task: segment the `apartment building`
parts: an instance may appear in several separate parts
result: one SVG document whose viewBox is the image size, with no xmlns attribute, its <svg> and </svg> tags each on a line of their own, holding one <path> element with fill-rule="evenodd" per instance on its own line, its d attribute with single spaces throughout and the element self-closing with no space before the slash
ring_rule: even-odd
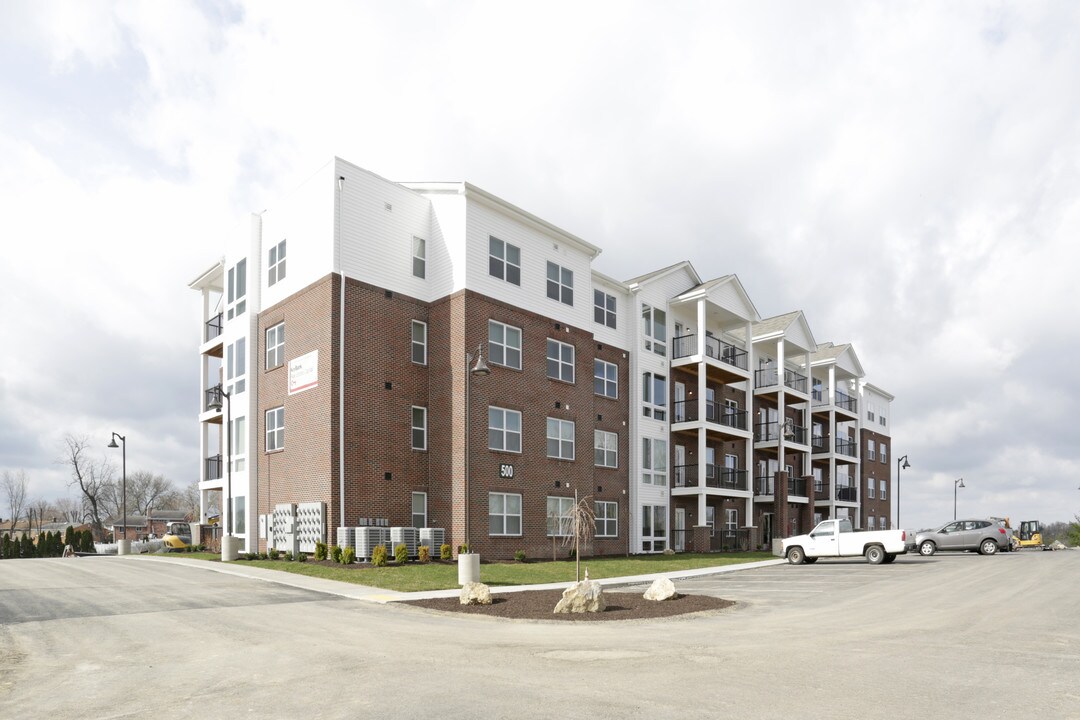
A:
<svg viewBox="0 0 1080 720">
<path fill-rule="evenodd" d="M 336 528 L 370 525 L 444 528 L 451 546 L 467 543 L 486 557 L 548 556 L 564 534 L 573 497 L 587 498 L 597 518 L 594 553 L 615 554 L 764 546 L 819 514 L 849 513 L 858 524 L 864 518 L 858 499 L 820 501 L 809 488 L 841 476 L 859 487 L 859 444 L 815 447 L 812 426 L 825 438 L 840 431 L 859 439 L 860 414 L 842 406 L 847 392 L 858 396 L 862 371 L 852 353 L 828 364 L 800 312 L 763 321 L 736 275 L 703 281 L 687 261 L 623 282 L 592 269 L 602 249 L 468 183 L 394 183 L 335 157 L 295 192 L 226 239 L 223 256 L 189 285 L 203 295 L 199 417 L 203 519 L 222 507 L 224 527 L 250 550 L 274 544 L 275 507 L 300 502 L 319 507 L 316 532 L 333 543 Z M 812 378 L 819 379 L 826 405 L 813 405 Z M 875 388 L 875 404 L 892 399 Z M 873 518 L 889 514 L 875 505 Z"/>
</svg>

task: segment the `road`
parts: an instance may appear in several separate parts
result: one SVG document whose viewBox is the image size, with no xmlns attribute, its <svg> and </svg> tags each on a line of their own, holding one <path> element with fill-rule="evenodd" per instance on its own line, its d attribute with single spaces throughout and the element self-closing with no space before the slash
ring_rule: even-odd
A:
<svg viewBox="0 0 1080 720">
<path fill-rule="evenodd" d="M 606 718 L 864 718 L 999 717 L 1080 718 L 1080 551 L 1011 553 L 988 557 L 966 554 L 900 557 L 892 566 L 870 566 L 862 561 L 822 561 L 812 566 L 778 566 L 676 582 L 679 592 L 715 594 L 739 603 L 720 614 L 654 622 L 576 624 L 504 621 L 382 605 L 142 558 L 0 561 L 0 717 L 102 718 L 187 717 L 511 718 L 572 716 Z"/>
</svg>

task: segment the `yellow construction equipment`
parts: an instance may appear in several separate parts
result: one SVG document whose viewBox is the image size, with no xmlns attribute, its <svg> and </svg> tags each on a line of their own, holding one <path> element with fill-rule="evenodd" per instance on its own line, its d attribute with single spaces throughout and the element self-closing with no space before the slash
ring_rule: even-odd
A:
<svg viewBox="0 0 1080 720">
<path fill-rule="evenodd" d="M 1046 549 L 1050 549 L 1043 542 L 1040 523 L 1036 520 L 1020 521 L 1019 528 L 1013 534 L 1012 539 L 1013 549 L 1033 548 Z"/>
<path fill-rule="evenodd" d="M 188 548 L 192 542 L 191 526 L 188 522 L 175 521 L 167 523 L 165 533 L 163 537 L 165 551 L 184 550 Z"/>
</svg>

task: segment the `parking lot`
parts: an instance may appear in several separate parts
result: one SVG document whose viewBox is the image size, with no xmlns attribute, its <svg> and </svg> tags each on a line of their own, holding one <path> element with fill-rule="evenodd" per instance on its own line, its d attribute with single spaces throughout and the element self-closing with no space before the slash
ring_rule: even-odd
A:
<svg viewBox="0 0 1080 720">
<path fill-rule="evenodd" d="M 582 624 L 518 623 L 352 600 L 144 558 L 7 561 L 0 567 L 0 717 L 144 717 L 151 711 L 173 714 L 241 713 L 263 717 L 403 717 L 437 713 L 441 717 L 551 717 L 570 712 L 604 718 L 715 717 L 777 718 L 895 717 L 1036 715 L 1041 718 L 1080 718 L 1076 678 L 1080 670 L 1080 552 L 1018 553 L 985 557 L 966 553 L 900 557 L 893 565 L 871 566 L 860 560 L 821 561 L 811 566 L 782 565 L 676 582 L 679 592 L 714 594 L 737 601 L 737 607 L 716 614 L 655 622 Z M 33 610 L 11 611 L 11 598 Z"/>
</svg>

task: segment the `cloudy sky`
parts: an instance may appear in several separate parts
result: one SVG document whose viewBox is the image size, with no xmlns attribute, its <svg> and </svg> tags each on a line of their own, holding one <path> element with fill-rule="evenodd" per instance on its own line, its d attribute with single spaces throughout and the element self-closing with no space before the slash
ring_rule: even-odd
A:
<svg viewBox="0 0 1080 720">
<path fill-rule="evenodd" d="M 951 518 L 954 480 L 964 477 L 959 514 L 1067 520 L 1080 510 L 1080 427 L 1070 413 L 1080 405 L 1080 320 L 1080 4 L 1072 2 L 963 3 L 781 2 L 396 2 L 392 3 L 0 2 L 0 221 L 4 225 L 0 274 L 0 469 L 27 470 L 34 498 L 68 495 L 67 474 L 56 462 L 64 434 L 87 435 L 104 450 L 112 430 L 128 436 L 128 467 L 163 473 L 181 485 L 197 477 L 199 297 L 186 284 L 220 256 L 223 238 L 336 155 L 393 180 L 467 180 L 605 249 L 595 268 L 623 280 L 685 258 L 706 278 L 736 272 L 764 317 L 803 309 L 817 341 L 852 342 L 873 383 L 894 393 L 892 457 L 907 454 L 913 467 L 902 475 L 902 525 L 922 527 Z"/>
</svg>

